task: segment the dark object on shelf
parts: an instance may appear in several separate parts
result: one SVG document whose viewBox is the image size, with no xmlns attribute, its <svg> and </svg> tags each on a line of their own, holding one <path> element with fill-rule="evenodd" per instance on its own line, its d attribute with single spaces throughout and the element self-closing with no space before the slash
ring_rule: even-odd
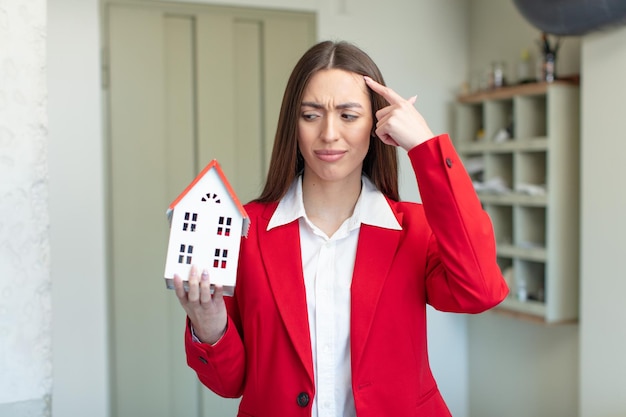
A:
<svg viewBox="0 0 626 417">
<path fill-rule="evenodd" d="M 622 0 L 513 0 L 514 4 L 523 16 L 534 26 L 544 32 L 561 36 L 577 36 L 608 27 L 626 24 L 626 1 Z"/>
<path fill-rule="evenodd" d="M 559 37 L 552 46 L 548 38 L 548 34 L 544 32 L 539 43 L 540 50 L 543 62 L 542 63 L 542 81 L 551 82 L 555 81 L 556 77 L 556 61 L 557 55 L 560 45 L 560 39 Z"/>
</svg>

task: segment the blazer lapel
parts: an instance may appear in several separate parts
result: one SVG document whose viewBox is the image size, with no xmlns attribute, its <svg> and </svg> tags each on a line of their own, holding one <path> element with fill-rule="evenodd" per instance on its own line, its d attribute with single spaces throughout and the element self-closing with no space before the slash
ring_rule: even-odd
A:
<svg viewBox="0 0 626 417">
<path fill-rule="evenodd" d="M 402 231 L 381 228 L 363 224 L 360 231 L 353 276 L 351 291 L 351 346 L 353 366 L 357 366 L 362 355 L 376 310 L 379 297 L 395 255 Z M 398 223 L 403 224 L 400 217 Z"/>
<path fill-rule="evenodd" d="M 259 246 L 271 289 L 274 295 L 277 307 L 296 351 L 308 371 L 311 381 L 313 381 L 313 368 L 305 289 L 302 267 L 298 221 L 266 231 L 267 225 L 276 206 L 272 205 L 264 212 L 264 224 L 259 224 Z"/>
</svg>

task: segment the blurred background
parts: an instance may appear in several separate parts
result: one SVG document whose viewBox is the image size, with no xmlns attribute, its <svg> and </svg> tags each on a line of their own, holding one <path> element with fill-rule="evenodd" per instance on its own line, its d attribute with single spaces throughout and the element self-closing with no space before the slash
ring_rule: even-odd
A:
<svg viewBox="0 0 626 417">
<path fill-rule="evenodd" d="M 347 0 L 247 0 L 196 1 L 0 0 L 0 416 L 110 417 L 144 416 L 235 416 L 238 401 L 220 399 L 201 386 L 185 363 L 183 347 L 184 316 L 172 292 L 165 289 L 163 273 L 168 227 L 164 211 L 180 191 L 212 158 L 217 158 L 244 202 L 257 195 L 267 166 L 280 99 L 289 72 L 299 56 L 317 40 L 349 40 L 364 49 L 378 63 L 388 84 L 405 97 L 417 94 L 417 106 L 435 132 L 454 132 L 453 108 L 458 95 L 488 88 L 494 62 L 503 69 L 507 84 L 521 82 L 520 63 L 527 61 L 532 78 L 539 71 L 541 28 L 530 23 L 511 0 L 389 0 L 382 2 Z M 626 196 L 618 180 L 624 177 L 621 156 L 625 151 L 622 103 L 626 90 L 626 27 L 615 25 L 563 35 L 556 63 L 556 76 L 580 78 L 580 138 L 580 259 L 580 292 L 579 319 L 576 323 L 548 325 L 490 312 L 476 317 L 429 312 L 429 349 L 433 371 L 454 417 L 613 417 L 626 415 L 626 362 L 622 359 L 626 346 L 626 310 L 621 295 L 626 289 L 626 274 L 619 260 L 626 248 Z M 401 195 L 404 200 L 420 200 L 408 160 L 401 158 Z"/>
</svg>

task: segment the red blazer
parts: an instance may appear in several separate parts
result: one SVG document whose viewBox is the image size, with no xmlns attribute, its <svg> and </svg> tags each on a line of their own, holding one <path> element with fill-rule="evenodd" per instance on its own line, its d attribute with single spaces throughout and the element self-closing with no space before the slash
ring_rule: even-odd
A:
<svg viewBox="0 0 626 417">
<path fill-rule="evenodd" d="M 419 184 L 423 204 L 388 201 L 403 230 L 390 230 L 362 224 L 359 236 L 351 290 L 351 363 L 354 400 L 358 417 L 405 416 L 450 417 L 430 370 L 427 352 L 426 327 L 426 303 L 444 312 L 479 313 L 500 303 L 509 292 L 497 264 L 492 226 L 475 193 L 471 182 L 447 135 L 442 135 L 411 149 L 409 156 Z M 277 417 L 310 417 L 315 386 L 297 221 L 268 231 L 267 225 L 278 204 L 251 203 L 245 207 L 252 220 L 248 238 L 242 240 L 237 286 L 234 297 L 226 299 L 229 316 L 227 331 L 215 346 L 192 342 L 188 325 L 185 340 L 188 364 L 196 371 L 201 382 L 223 397 L 242 397 L 238 416 Z"/>
</svg>

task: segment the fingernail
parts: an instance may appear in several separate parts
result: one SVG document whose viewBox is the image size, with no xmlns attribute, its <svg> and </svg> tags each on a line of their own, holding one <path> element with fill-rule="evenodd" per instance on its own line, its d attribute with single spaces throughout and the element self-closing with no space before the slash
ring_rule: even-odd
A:
<svg viewBox="0 0 626 417">
<path fill-rule="evenodd" d="M 207 270 L 205 268 L 202 272 L 201 276 L 201 280 L 205 281 L 208 280 L 208 275 L 209 275 Z"/>
</svg>

